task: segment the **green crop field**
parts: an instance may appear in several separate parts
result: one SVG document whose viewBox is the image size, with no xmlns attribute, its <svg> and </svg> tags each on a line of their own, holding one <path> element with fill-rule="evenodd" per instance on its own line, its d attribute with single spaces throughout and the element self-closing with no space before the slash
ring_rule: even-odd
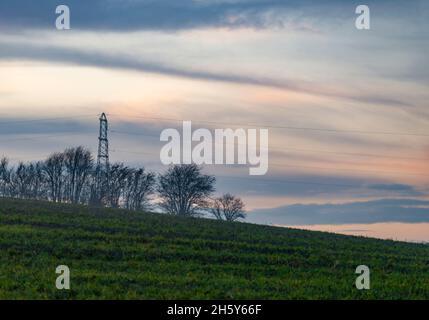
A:
<svg viewBox="0 0 429 320">
<path fill-rule="evenodd" d="M 0 299 L 253 299 L 429 299 L 429 246 L 338 235 L 240 223 L 221 222 L 207 219 L 183 218 L 166 215 L 111 209 L 97 209 L 80 206 L 31 201 L 0 199 Z M 362 264 L 371 268 L 371 290 L 357 290 L 355 286 L 355 268 Z M 71 272 L 71 290 L 58 290 L 55 286 L 56 275 L 55 270 L 58 265 L 67 265 Z"/>
</svg>

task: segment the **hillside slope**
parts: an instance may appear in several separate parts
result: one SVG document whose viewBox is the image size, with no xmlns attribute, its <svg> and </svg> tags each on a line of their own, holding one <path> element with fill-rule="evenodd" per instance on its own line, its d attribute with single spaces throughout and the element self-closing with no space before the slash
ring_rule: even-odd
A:
<svg viewBox="0 0 429 320">
<path fill-rule="evenodd" d="M 128 212 L 124 210 L 87 208 L 82 206 L 64 205 L 43 202 L 0 199 L 0 298 L 59 299 L 115 298 L 124 299 L 168 298 L 193 299 L 219 298 L 224 299 L 287 299 L 291 298 L 334 299 L 392 299 L 429 298 L 429 246 L 321 233 L 239 223 L 231 223 L 200 219 L 189 219 L 158 214 Z M 371 268 L 371 290 L 359 291 L 355 289 L 355 268 L 363 263 Z M 55 288 L 55 267 L 63 264 L 69 266 L 71 271 L 71 291 L 60 291 Z"/>
</svg>

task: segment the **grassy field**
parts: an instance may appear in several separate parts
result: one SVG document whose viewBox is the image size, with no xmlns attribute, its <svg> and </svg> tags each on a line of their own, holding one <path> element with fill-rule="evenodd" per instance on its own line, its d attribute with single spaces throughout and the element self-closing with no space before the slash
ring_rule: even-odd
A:
<svg viewBox="0 0 429 320">
<path fill-rule="evenodd" d="M 138 213 L 112 209 L 91 209 L 83 206 L 63 205 L 42 202 L 0 199 L 0 299 L 104 299 L 108 298 L 131 299 L 315 299 L 394 299 L 429 298 L 429 246 L 288 229 L 242 223 L 231 223 L 200 219 L 189 219 L 158 214 Z M 356 277 L 355 269 L 360 263 L 371 267 L 371 290 L 357 290 L 354 285 Z M 71 271 L 71 290 L 56 290 L 55 285 L 55 267 L 62 264 L 69 266 Z"/>
</svg>

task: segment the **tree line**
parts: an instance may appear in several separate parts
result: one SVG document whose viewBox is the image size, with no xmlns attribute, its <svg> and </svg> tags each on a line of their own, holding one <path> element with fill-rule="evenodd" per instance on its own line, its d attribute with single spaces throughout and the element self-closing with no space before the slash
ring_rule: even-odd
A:
<svg viewBox="0 0 429 320">
<path fill-rule="evenodd" d="M 97 167 L 91 152 L 84 147 L 78 146 L 54 153 L 42 161 L 24 163 L 20 162 L 16 166 L 12 166 L 6 157 L 0 159 L 0 197 L 42 200 L 55 202 L 103 206 L 133 210 L 151 210 L 158 208 L 169 214 L 192 217 L 211 214 L 215 219 L 233 221 L 245 217 L 244 203 L 241 199 L 228 193 L 216 198 L 212 197 L 215 191 L 216 177 L 202 173 L 202 168 L 196 164 L 180 165 L 172 165 L 163 173 L 158 174 L 148 171 L 144 167 L 138 168 L 131 168 L 121 162 L 113 163 L 107 168 L 106 179 L 102 185 L 97 185 Z"/>
</svg>

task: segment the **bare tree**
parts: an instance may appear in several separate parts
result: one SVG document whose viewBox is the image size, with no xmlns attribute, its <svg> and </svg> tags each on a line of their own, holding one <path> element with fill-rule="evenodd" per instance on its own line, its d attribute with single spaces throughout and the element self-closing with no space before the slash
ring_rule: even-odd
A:
<svg viewBox="0 0 429 320">
<path fill-rule="evenodd" d="M 28 180 L 29 186 L 30 191 L 27 197 L 33 199 L 47 199 L 46 184 L 46 180 L 45 176 L 43 172 L 43 163 L 39 161 L 34 163 L 30 163 L 27 167 Z"/>
<path fill-rule="evenodd" d="M 220 197 L 214 199 L 211 206 L 210 210 L 214 217 L 220 220 L 234 221 L 241 218 L 244 219 L 246 216 L 244 208 L 244 204 L 242 200 L 228 193 Z"/>
<path fill-rule="evenodd" d="M 128 176 L 127 183 L 124 194 L 125 208 L 133 210 L 147 210 L 151 208 L 150 201 L 153 194 L 155 190 L 155 174 L 151 172 L 146 172 L 144 168 L 136 169 L 130 171 Z"/>
<path fill-rule="evenodd" d="M 127 180 L 128 180 L 132 170 L 124 165 L 123 163 L 115 163 L 110 165 L 109 172 L 109 188 L 106 188 L 109 190 L 108 201 L 111 207 L 116 208 L 120 207 L 120 201 L 125 189 L 127 185 Z"/>
<path fill-rule="evenodd" d="M 81 193 L 84 186 L 88 181 L 89 175 L 93 167 L 94 161 L 90 151 L 81 146 L 73 148 L 69 148 L 64 151 L 64 161 L 66 172 L 67 172 L 66 179 L 67 199 L 73 203 L 79 203 L 80 201 Z"/>
<path fill-rule="evenodd" d="M 200 167 L 195 164 L 188 164 L 184 165 L 175 165 L 170 167 L 167 172 L 159 176 L 157 190 L 161 200 L 160 207 L 168 213 L 177 215 L 188 216 L 198 215 L 201 209 L 207 208 L 208 204 L 208 198 L 214 191 L 215 177 L 208 175 L 202 175 Z"/>
<path fill-rule="evenodd" d="M 12 169 L 9 168 L 9 161 L 7 158 L 3 157 L 0 161 L 0 195 L 4 197 L 8 196 L 12 196 L 10 194 L 10 189 L 11 177 Z"/>
<path fill-rule="evenodd" d="M 13 193 L 17 196 L 16 197 L 25 199 L 26 198 L 29 191 L 29 179 L 27 170 L 27 166 L 22 162 L 20 162 L 17 167 L 16 169 L 12 174 L 11 185 L 13 189 Z"/>
<path fill-rule="evenodd" d="M 64 161 L 65 163 L 64 154 L 62 153 L 54 153 L 48 157 L 45 161 L 43 166 L 43 170 L 45 173 L 49 187 L 49 195 L 51 200 L 55 202 L 61 202 L 62 200 L 64 179 L 65 166 Z"/>
</svg>

